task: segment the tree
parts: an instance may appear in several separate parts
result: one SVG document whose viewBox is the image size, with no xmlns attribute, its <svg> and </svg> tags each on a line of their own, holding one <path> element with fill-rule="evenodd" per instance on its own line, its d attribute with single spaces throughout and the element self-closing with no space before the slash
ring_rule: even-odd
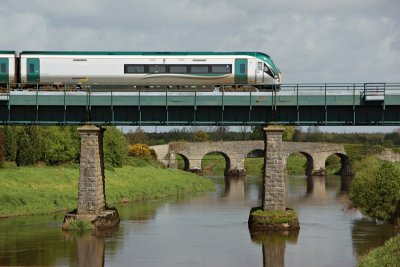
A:
<svg viewBox="0 0 400 267">
<path fill-rule="evenodd" d="M 130 130 L 126 135 L 127 139 L 129 144 L 135 144 L 139 143 L 143 144 L 147 143 L 149 138 L 148 137 L 147 133 L 140 127 L 138 127 L 134 132 Z"/>
<path fill-rule="evenodd" d="M 371 162 L 371 158 L 364 161 L 364 167 L 359 168 L 353 181 L 350 188 L 350 199 L 355 207 L 359 208 L 363 214 L 375 219 L 394 222 L 396 219 L 400 218 L 400 172 L 392 163 L 388 162 L 381 163 Z"/>
<path fill-rule="evenodd" d="M 16 157 L 16 164 L 19 166 L 23 166 L 32 165 L 36 163 L 37 161 L 37 151 L 34 145 L 31 141 L 31 139 L 26 129 L 24 129 L 18 132 L 18 147 Z"/>
<path fill-rule="evenodd" d="M 103 141 L 104 159 L 106 165 L 113 167 L 122 167 L 124 163 L 125 158 L 128 153 L 128 145 L 124 135 L 120 130 L 113 126 L 114 127 L 107 127 L 105 133 Z"/>
<path fill-rule="evenodd" d="M 284 126 L 284 130 L 285 129 L 282 136 L 283 141 L 292 141 L 294 133 L 295 133 L 296 129 L 296 127 L 294 126 Z"/>
<path fill-rule="evenodd" d="M 2 167 L 5 160 L 5 137 L 3 132 L 1 130 L 0 133 L 0 167 Z"/>
<path fill-rule="evenodd" d="M 17 127 L 13 126 L 4 126 L 3 128 L 3 132 L 5 140 L 5 148 L 4 146 L 5 152 L 5 160 L 10 161 L 15 161 L 16 159 L 17 151 L 18 147 L 17 142 L 17 138 L 18 134 Z"/>
<path fill-rule="evenodd" d="M 193 140 L 196 142 L 205 142 L 209 140 L 209 136 L 204 130 L 200 129 L 195 132 L 194 133 Z"/>
<path fill-rule="evenodd" d="M 44 134 L 46 135 L 45 142 L 45 158 L 47 163 L 53 164 L 57 164 L 65 162 L 77 161 L 79 157 L 79 146 L 80 144 L 79 135 L 75 127 L 60 127 L 52 126 L 44 128 Z"/>
</svg>

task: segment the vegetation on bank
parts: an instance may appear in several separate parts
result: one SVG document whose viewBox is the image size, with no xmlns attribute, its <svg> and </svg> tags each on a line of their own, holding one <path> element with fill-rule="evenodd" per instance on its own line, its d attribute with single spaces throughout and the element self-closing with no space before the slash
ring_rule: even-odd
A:
<svg viewBox="0 0 400 267">
<path fill-rule="evenodd" d="M 386 241 L 384 245 L 373 250 L 363 257 L 358 266 L 359 267 L 383 267 L 381 266 L 390 267 L 396 267 L 400 266 L 400 234 Z"/>
<path fill-rule="evenodd" d="M 355 175 L 350 188 L 350 199 L 353 205 L 359 209 L 364 214 L 372 218 L 397 224 L 400 217 L 400 170 L 393 164 L 389 162 L 382 162 L 373 157 L 368 157 L 356 163 L 354 167 L 356 170 Z"/>
<path fill-rule="evenodd" d="M 50 213 L 65 210 L 71 210 L 77 207 L 79 167 L 75 164 L 68 166 L 46 166 L 42 167 L 36 166 L 23 167 L 9 166 L 0 170 L 0 216 L 8 216 Z M 109 205 L 113 203 L 149 199 L 160 198 L 175 195 L 214 190 L 214 185 L 212 181 L 187 172 L 162 168 L 152 165 L 149 160 L 139 160 L 131 159 L 130 165 L 106 171 L 106 198 Z"/>
</svg>

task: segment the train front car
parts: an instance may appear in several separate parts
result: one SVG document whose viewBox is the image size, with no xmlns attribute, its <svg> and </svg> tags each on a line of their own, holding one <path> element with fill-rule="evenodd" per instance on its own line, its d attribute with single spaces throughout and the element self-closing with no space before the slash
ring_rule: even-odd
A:
<svg viewBox="0 0 400 267">
<path fill-rule="evenodd" d="M 14 86 L 14 83 L 16 83 L 16 71 L 15 73 L 16 68 L 15 66 L 16 60 L 15 51 L 0 51 L 0 91 L 8 90 L 6 89 L 10 87 L 8 86 Z"/>
<path fill-rule="evenodd" d="M 276 66 L 272 60 L 267 54 L 259 52 L 255 52 L 255 56 L 258 60 L 257 65 L 257 70 L 256 72 L 259 78 L 262 77 L 262 81 L 257 83 L 256 87 L 262 91 L 279 91 L 282 80 L 282 76 L 280 70 Z"/>
</svg>

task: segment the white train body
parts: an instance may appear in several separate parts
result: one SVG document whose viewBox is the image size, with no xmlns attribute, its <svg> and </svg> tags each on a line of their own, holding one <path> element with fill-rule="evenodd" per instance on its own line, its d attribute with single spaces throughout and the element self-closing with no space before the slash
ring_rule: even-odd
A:
<svg viewBox="0 0 400 267">
<path fill-rule="evenodd" d="M 16 72 L 10 74 L 9 83 L 17 81 L 23 86 L 28 86 L 34 84 L 111 84 L 145 85 L 143 86 L 160 85 L 170 86 L 179 85 L 205 85 L 210 86 L 229 85 L 244 86 L 249 85 L 261 88 L 277 88 L 281 82 L 280 73 L 268 55 L 256 52 L 65 52 L 47 51 L 39 52 L 22 52 L 19 58 L 10 54 L 9 69 L 16 69 L 16 57 L 19 61 L 18 76 Z M 7 54 L 0 54 L 0 64 L 2 57 Z"/>
</svg>

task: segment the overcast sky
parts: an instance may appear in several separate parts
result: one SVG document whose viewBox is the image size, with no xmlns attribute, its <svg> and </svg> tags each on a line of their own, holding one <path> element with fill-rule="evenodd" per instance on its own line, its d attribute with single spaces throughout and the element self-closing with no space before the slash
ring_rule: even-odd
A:
<svg viewBox="0 0 400 267">
<path fill-rule="evenodd" d="M 400 0 L 211 0 L 148 0 L 144 1 L 124 0 L 32 0 L 28 1 L 2 0 L 0 7 L 0 25 L 2 25 L 2 36 L 0 40 L 0 49 L 9 50 L 84 50 L 145 51 L 261 51 L 270 55 L 283 74 L 283 82 L 400 82 Z"/>
<path fill-rule="evenodd" d="M 262 51 L 270 55 L 283 73 L 285 82 L 359 82 L 370 81 L 400 82 L 400 0 L 248 0 L 148 0 L 144 1 L 120 0 L 32 0 L 28 1 L 2 0 L 0 7 L 0 23 L 2 27 L 2 36 L 0 40 L 0 49 L 15 50 L 54 50 L 179 51 Z"/>
</svg>

